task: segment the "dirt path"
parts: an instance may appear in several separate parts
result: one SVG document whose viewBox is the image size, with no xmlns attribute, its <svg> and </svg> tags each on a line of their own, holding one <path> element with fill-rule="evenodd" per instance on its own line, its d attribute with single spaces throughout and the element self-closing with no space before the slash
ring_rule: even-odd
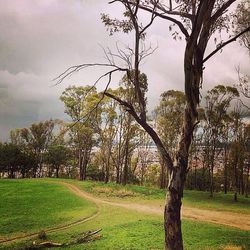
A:
<svg viewBox="0 0 250 250">
<path fill-rule="evenodd" d="M 242 214 L 233 212 L 202 209 L 192 207 L 182 206 L 182 217 L 190 219 L 208 222 L 225 225 L 235 227 L 244 230 L 250 230 L 250 215 L 246 214 Z M 75 194 L 81 197 L 92 201 L 98 204 L 107 204 L 113 206 L 117 206 L 138 211 L 162 215 L 163 214 L 163 210 L 162 206 L 144 205 L 132 203 L 128 203 L 116 202 L 104 200 L 100 198 L 95 197 L 84 191 L 83 191 L 76 186 L 65 182 L 59 182 L 69 189 Z"/>
</svg>

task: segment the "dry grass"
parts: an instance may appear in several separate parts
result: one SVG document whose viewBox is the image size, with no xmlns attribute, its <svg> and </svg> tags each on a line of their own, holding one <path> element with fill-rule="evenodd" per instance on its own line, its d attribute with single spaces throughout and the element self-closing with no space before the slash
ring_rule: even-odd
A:
<svg viewBox="0 0 250 250">
<path fill-rule="evenodd" d="M 244 250 L 241 246 L 237 246 L 228 244 L 228 245 L 222 247 L 221 250 Z"/>
<path fill-rule="evenodd" d="M 97 194 L 102 195 L 113 197 L 121 197 L 119 198 L 128 197 L 133 197 L 137 195 L 133 192 L 133 191 L 125 189 L 126 188 L 118 189 L 114 189 L 111 187 L 94 187 L 93 186 L 92 191 Z"/>
</svg>

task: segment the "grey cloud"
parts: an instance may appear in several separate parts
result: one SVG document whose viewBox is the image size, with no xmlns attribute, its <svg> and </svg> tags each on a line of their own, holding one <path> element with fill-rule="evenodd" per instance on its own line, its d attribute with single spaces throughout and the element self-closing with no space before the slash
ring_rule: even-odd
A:
<svg viewBox="0 0 250 250">
<path fill-rule="evenodd" d="M 15 74 L 21 72 L 40 74 L 48 72 L 54 72 L 65 67 L 65 64 L 75 63 L 79 63 L 85 58 L 89 60 L 100 39 L 105 40 L 106 33 L 101 23 L 99 13 L 103 4 L 98 3 L 98 8 L 94 5 L 86 6 L 88 3 L 72 3 L 72 1 L 29 1 L 12 1 L 11 8 L 4 9 L 3 5 L 6 5 L 6 1 L 0 1 L 0 24 L 0 30 L 1 34 L 0 43 L 0 69 L 8 71 Z M 84 11 L 88 7 L 88 11 Z M 13 2 L 17 3 L 14 6 Z"/>
<path fill-rule="evenodd" d="M 65 118 L 62 104 L 58 99 L 64 88 L 71 84 L 92 84 L 103 71 L 95 69 L 80 72 L 66 80 L 59 86 L 51 87 L 55 82 L 50 81 L 69 66 L 89 62 L 96 62 L 103 61 L 103 52 L 99 45 L 113 49 L 117 41 L 126 45 L 130 42 L 128 35 L 119 34 L 109 37 L 105 27 L 100 21 L 100 12 L 105 12 L 120 16 L 120 5 L 108 5 L 108 0 L 80 0 L 76 1 L 68 0 L 0 0 L 0 128 L 0 139 L 7 139 L 8 129 L 27 126 L 32 122 L 40 119 L 59 118 Z M 174 41 L 168 33 L 168 23 L 159 20 L 149 31 L 147 35 L 149 45 L 151 41 L 153 47 L 158 43 L 159 47 L 157 51 L 144 62 L 143 71 L 148 75 L 149 85 L 148 97 L 150 109 L 157 105 L 160 93 L 169 89 L 178 89 L 183 90 L 183 53 L 185 46 L 184 41 Z M 241 65 L 242 71 L 246 73 L 250 72 L 250 62 L 248 52 L 235 43 L 206 63 L 204 78 L 204 89 L 219 83 L 232 84 L 237 80 L 236 66 Z M 120 75 L 113 77 L 112 87 L 118 86 Z M 106 82 L 102 81 L 98 88 L 102 90 Z M 211 50 L 215 45 L 211 44 Z"/>
<path fill-rule="evenodd" d="M 32 121 L 34 121 L 38 120 L 38 112 L 40 104 L 38 102 L 24 101 L 19 101 L 12 99 L 8 99 L 3 106 L 1 104 L 0 119 L 0 140 L 7 140 L 9 134 L 9 130 L 12 129 L 28 126 Z"/>
</svg>

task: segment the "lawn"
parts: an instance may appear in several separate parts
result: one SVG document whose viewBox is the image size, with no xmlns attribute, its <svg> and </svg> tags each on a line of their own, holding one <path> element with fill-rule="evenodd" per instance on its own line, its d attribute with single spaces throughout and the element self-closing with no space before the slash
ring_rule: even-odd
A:
<svg viewBox="0 0 250 250">
<path fill-rule="evenodd" d="M 159 216 L 144 214 L 122 208 L 107 206 L 109 205 L 102 205 L 101 208 L 100 215 L 96 218 L 88 222 L 60 232 L 49 234 L 47 240 L 64 243 L 65 242 L 69 242 L 81 232 L 89 230 L 102 229 L 100 233 L 101 238 L 95 241 L 58 248 L 54 249 L 87 250 L 163 250 L 163 227 L 162 218 Z M 235 246 L 242 247 L 242 249 L 250 249 L 250 232 L 238 230 L 233 228 L 194 221 L 187 220 L 183 220 L 183 234 L 185 249 L 190 250 L 214 250 L 223 249 L 227 246 Z M 31 240 L 8 245 L 9 249 L 16 250 L 25 249 L 21 247 L 31 245 Z M 6 246 L 0 246 L 0 249 L 8 249 Z"/>
<path fill-rule="evenodd" d="M 66 188 L 59 184 L 49 183 L 36 179 L 26 179 L 24 180 L 0 180 L 0 237 L 8 237 L 19 234 L 34 232 L 54 226 L 68 223 L 90 215 L 96 210 L 96 206 L 93 204 L 74 195 Z"/>
<path fill-rule="evenodd" d="M 47 234 L 47 240 L 64 243 L 69 242 L 82 232 L 101 228 L 101 238 L 97 240 L 85 243 L 72 245 L 54 249 L 96 250 L 100 249 L 105 250 L 152 250 L 163 249 L 163 229 L 162 216 L 147 214 L 119 207 L 115 207 L 108 204 L 101 204 L 99 207 L 99 215 L 93 219 L 84 223 L 56 232 Z M 8 197 L 8 209 L 1 210 L 1 215 L 6 212 L 11 219 L 18 211 L 17 206 L 22 213 L 19 213 L 19 220 L 24 222 L 23 226 L 19 223 L 15 232 L 20 232 L 25 231 L 25 222 L 30 216 L 34 221 L 38 220 L 43 227 L 44 223 L 49 223 L 59 216 L 61 220 L 53 223 L 62 223 L 65 219 L 72 220 L 75 215 L 80 215 L 78 210 L 81 210 L 82 216 L 95 211 L 96 207 L 74 196 L 59 184 L 51 183 L 47 180 L 30 180 L 0 181 L 1 193 L 1 198 Z M 184 219 L 182 223 L 185 249 L 192 250 L 209 250 L 223 249 L 227 246 L 238 246 L 244 249 L 250 249 L 250 232 L 236 229 L 229 227 Z M 163 190 L 140 187 L 132 186 L 126 187 L 117 187 L 117 185 L 111 184 L 106 185 L 102 183 L 84 182 L 69 180 L 69 182 L 79 185 L 85 190 L 89 190 L 96 187 L 92 192 L 97 192 L 99 186 L 111 192 L 110 188 L 114 189 L 119 191 L 113 191 L 112 197 L 128 199 L 149 199 L 153 202 L 164 197 Z M 24 240 L 0 245 L 0 250 L 15 250 L 26 249 L 35 238 Z M 98 195 L 106 196 L 105 192 Z M 46 212 L 40 211 L 46 208 Z M 31 214 L 32 210 L 37 212 Z M 65 214 L 71 215 L 68 218 Z M 29 200 L 29 205 L 25 201 Z M 24 213 L 28 209 L 29 213 Z M 150 193 L 154 198 L 150 197 Z M 22 208 L 28 206 L 29 208 Z"/>
</svg>

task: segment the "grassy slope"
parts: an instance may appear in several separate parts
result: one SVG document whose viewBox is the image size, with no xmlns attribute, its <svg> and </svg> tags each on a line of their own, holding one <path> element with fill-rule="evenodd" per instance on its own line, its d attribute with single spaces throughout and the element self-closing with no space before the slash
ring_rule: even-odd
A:
<svg viewBox="0 0 250 250">
<path fill-rule="evenodd" d="M 64 231 L 49 235 L 48 240 L 51 240 L 55 242 L 68 242 L 72 240 L 72 236 L 77 236 L 80 232 L 102 228 L 101 238 L 96 241 L 59 248 L 54 249 L 87 250 L 159 250 L 163 250 L 163 230 L 162 219 L 160 216 L 140 214 L 140 213 L 123 209 L 124 208 L 111 207 L 107 205 L 102 205 L 100 216 L 93 220 Z M 186 220 L 183 220 L 183 234 L 185 249 L 190 250 L 203 250 L 208 249 L 212 250 L 223 249 L 226 245 L 238 246 L 242 246 L 242 249 L 250 249 L 250 232 L 238 230 L 232 228 Z M 20 250 L 20 244 L 7 245 L 12 250 Z M 9 248 L 4 248 L 0 246 L 0 249 L 7 249 Z M 25 241 L 21 244 L 24 245 Z"/>
<path fill-rule="evenodd" d="M 102 197 L 107 197 L 113 199 L 121 199 L 130 201 L 131 200 L 152 200 L 153 202 L 157 200 L 164 201 L 165 191 L 158 188 L 141 186 L 131 185 L 122 186 L 114 183 L 110 183 L 106 184 L 102 182 L 97 182 L 88 181 L 84 182 L 77 182 L 80 187 L 93 194 Z M 189 206 L 200 208 L 213 209 L 226 211 L 230 211 L 242 213 L 250 213 L 250 198 L 239 196 L 238 202 L 233 202 L 233 195 L 230 193 L 226 195 L 222 193 L 215 193 L 213 198 L 210 197 L 208 192 L 185 190 L 184 193 L 183 204 Z"/>
<path fill-rule="evenodd" d="M 127 210 L 123 208 L 113 207 L 106 205 L 101 205 L 100 210 L 100 215 L 94 219 L 90 221 L 56 233 L 49 234 L 47 239 L 57 242 L 67 242 L 72 240 L 72 236 L 76 236 L 81 232 L 92 229 L 102 228 L 102 238 L 93 242 L 69 246 L 60 249 L 86 249 L 90 250 L 103 249 L 117 250 L 124 249 L 144 250 L 155 249 L 163 249 L 163 229 L 161 216 L 142 214 L 135 211 Z M 250 249 L 250 231 L 243 231 L 227 227 L 220 226 L 207 223 L 203 223 L 195 221 L 183 220 L 183 233 L 185 249 L 222 249 L 222 247 L 227 245 L 242 246 L 246 249 Z M 0 249 L 21 249 L 25 241 L 0 246 Z M 85 188 L 90 188 L 94 183 L 87 182 L 79 184 Z M 123 196 L 127 193 L 123 190 L 118 192 L 119 196 Z M 157 191 L 154 198 L 160 198 L 158 196 L 159 192 Z M 143 197 L 141 190 L 138 195 Z M 76 185 L 80 182 L 73 181 Z M 28 240 L 29 244 L 33 240 Z M 133 187 L 137 189 L 139 187 Z M 124 196 L 128 198 L 129 196 Z"/>
<path fill-rule="evenodd" d="M 89 202 L 75 196 L 71 194 L 69 190 L 58 184 L 48 183 L 38 180 L 0 180 L 0 236 L 9 236 L 22 233 L 32 232 L 60 224 L 64 224 L 87 216 L 91 214 L 95 208 L 95 206 Z"/>
</svg>

